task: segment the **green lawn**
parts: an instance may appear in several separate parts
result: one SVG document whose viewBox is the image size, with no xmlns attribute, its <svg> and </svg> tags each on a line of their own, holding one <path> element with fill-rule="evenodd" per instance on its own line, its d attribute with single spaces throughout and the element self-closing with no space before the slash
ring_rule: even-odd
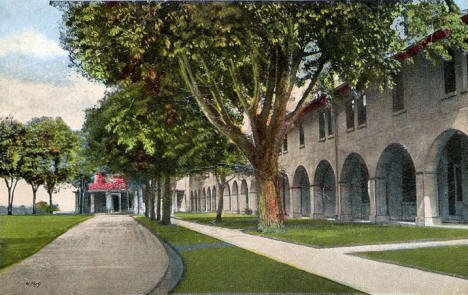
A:
<svg viewBox="0 0 468 295">
<path fill-rule="evenodd" d="M 70 228 L 78 223 L 91 217 L 92 216 L 74 215 L 39 215 L 37 216 L 1 216 L 1 233 L 0 237 L 1 251 L 0 270 L 4 270 L 8 266 L 18 262 L 33 254 Z"/>
<path fill-rule="evenodd" d="M 221 223 L 214 224 L 216 213 L 177 213 L 174 215 L 178 218 L 186 220 L 204 224 L 209 224 L 229 228 L 256 228 L 257 222 L 257 216 L 252 215 L 240 214 L 223 214 L 223 219 Z"/>
<path fill-rule="evenodd" d="M 251 252 L 237 247 L 233 247 L 190 250 L 180 251 L 187 266 L 186 272 L 180 283 L 173 292 L 178 293 L 196 293 L 223 292 L 250 293 L 283 292 L 306 293 L 360 293 L 355 290 L 324 278 L 316 276 L 290 266 Z M 217 243 L 221 241 L 175 225 L 163 226 L 144 217 L 137 217 L 159 235 L 176 245 Z"/>
<path fill-rule="evenodd" d="M 464 277 L 468 279 L 468 248 L 467 244 L 462 246 L 443 246 L 412 249 L 397 250 L 359 253 L 357 255 L 373 259 L 381 260 L 392 263 L 396 263 L 404 265 L 413 266 L 431 271 L 434 271 L 452 274 Z"/>
<path fill-rule="evenodd" d="M 468 238 L 468 230 L 462 229 L 453 229 L 426 227 L 398 225 L 355 224 L 353 223 L 341 223 L 330 221 L 303 219 L 290 219 L 286 220 L 286 229 L 284 232 L 263 234 L 256 231 L 256 216 L 230 214 L 223 217 L 223 222 L 215 225 L 230 228 L 239 228 L 246 229 L 249 233 L 276 238 L 282 240 L 288 241 L 320 247 L 326 247 L 352 245 L 371 244 L 412 241 L 417 240 L 438 240 L 449 239 Z M 186 220 L 207 224 L 213 220 L 214 214 L 177 213 L 176 217 Z"/>
</svg>

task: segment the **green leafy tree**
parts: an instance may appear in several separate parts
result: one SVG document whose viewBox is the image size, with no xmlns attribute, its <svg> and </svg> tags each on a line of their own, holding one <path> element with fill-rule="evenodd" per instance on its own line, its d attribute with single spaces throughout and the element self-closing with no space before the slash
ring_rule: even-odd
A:
<svg viewBox="0 0 468 295">
<path fill-rule="evenodd" d="M 193 114 L 193 119 L 190 123 L 189 130 L 196 130 L 192 135 L 190 139 L 190 144 L 191 148 L 181 157 L 180 161 L 183 167 L 182 174 L 191 174 L 211 172 L 215 176 L 217 184 L 217 194 L 216 222 L 221 222 L 224 205 L 224 197 L 223 199 L 224 188 L 231 179 L 226 177 L 240 170 L 245 173 L 251 168 L 234 143 L 229 140 L 213 127 L 197 107 L 196 110 L 198 113 Z"/>
<path fill-rule="evenodd" d="M 438 29 L 449 29 L 450 35 L 440 42 L 429 44 L 423 54 L 433 60 L 448 56 L 447 48 L 466 48 L 467 29 L 460 20 L 459 9 L 452 1 L 389 1 L 324 2 L 248 3 L 239 2 L 202 5 L 177 3 L 157 4 L 129 4 L 115 3 L 65 6 L 63 43 L 76 67 L 89 77 L 114 85 L 144 81 L 147 87 L 159 88 L 162 82 L 174 72 L 174 60 L 178 60 L 181 77 L 210 123 L 234 142 L 254 168 L 259 199 L 259 231 L 278 230 L 284 226 L 284 214 L 279 191 L 279 153 L 283 138 L 306 109 L 314 107 L 315 94 L 328 91 L 337 77 L 359 90 L 371 86 L 385 87 L 401 67 L 401 62 L 391 56 Z M 303 87 L 291 112 L 286 111 L 295 87 Z M 244 129 L 244 116 L 249 127 Z"/>
<path fill-rule="evenodd" d="M 120 96 L 125 95 L 121 92 L 116 91 L 107 94 L 105 98 L 95 107 L 86 111 L 86 120 L 83 129 L 86 139 L 86 148 L 87 154 L 90 160 L 99 166 L 99 170 L 111 173 L 121 173 L 128 179 L 144 189 L 144 196 L 146 205 L 145 215 L 151 219 L 155 219 L 154 211 L 151 205 L 154 203 L 154 187 L 155 179 L 158 174 L 157 166 L 160 162 L 152 154 L 145 150 L 143 144 L 138 140 L 132 141 L 131 147 L 123 142 L 119 135 L 110 128 L 120 121 L 124 123 L 131 120 L 132 113 L 127 113 L 120 108 L 119 102 Z M 113 119 L 117 116 L 118 120 Z M 112 121 L 114 125 L 110 125 Z"/>
<path fill-rule="evenodd" d="M 12 215 L 14 195 L 17 183 L 21 177 L 21 168 L 24 146 L 24 141 L 26 132 L 24 126 L 20 123 L 16 121 L 11 117 L 1 118 L 0 125 L 0 177 L 3 177 L 8 191 L 8 215 Z"/>
<path fill-rule="evenodd" d="M 60 184 L 70 181 L 76 172 L 74 162 L 76 161 L 78 145 L 78 135 L 70 129 L 62 119 L 58 117 L 56 118 L 43 117 L 36 120 L 36 125 L 37 131 L 44 135 L 43 140 L 45 152 L 44 155 L 44 159 L 46 167 L 43 174 L 44 180 L 44 186 L 49 196 L 49 205 L 52 209 L 52 196 Z"/>
<path fill-rule="evenodd" d="M 47 151 L 49 132 L 47 129 L 42 128 L 43 119 L 34 118 L 26 124 L 26 130 L 23 143 L 24 144 L 21 160 L 21 176 L 31 187 L 33 195 L 33 214 L 36 214 L 36 196 L 38 188 L 45 183 L 45 173 L 48 168 L 48 164 L 47 160 L 48 156 Z"/>
<path fill-rule="evenodd" d="M 188 86 L 206 115 L 217 128 L 236 143 L 255 169 L 260 201 L 259 207 L 260 213 L 259 231 L 275 230 L 283 226 L 283 208 L 279 190 L 279 153 L 283 138 L 306 109 L 314 107 L 315 93 L 329 91 L 336 76 L 358 89 L 376 85 L 383 88 L 400 68 L 400 62 L 390 55 L 405 48 L 408 40 L 415 41 L 430 33 L 430 25 L 436 23 L 438 27 L 450 28 L 452 35 L 438 45 L 430 45 L 425 53 L 430 57 L 439 57 L 446 53 L 445 48 L 449 46 L 461 47 L 467 32 L 461 22 L 458 14 L 450 12 L 442 1 L 435 1 L 430 3 L 393 1 L 375 2 L 332 3 L 320 2 L 311 3 L 227 4 L 207 6 L 187 6 L 174 13 L 179 24 L 173 33 L 174 55 L 179 57 L 181 72 Z M 249 122 L 249 132 L 244 132 L 241 125 L 236 124 L 233 116 L 238 112 L 245 114 Z M 304 88 L 291 112 L 286 111 L 296 86 Z M 399 25 L 406 28 L 406 36 L 402 36 Z"/>
<path fill-rule="evenodd" d="M 72 185 L 78 189 L 78 211 L 81 215 L 83 212 L 83 208 L 86 189 L 89 185 L 93 182 L 94 178 L 95 171 L 99 170 L 98 167 L 97 162 L 92 161 L 87 151 L 87 143 L 86 138 L 83 132 L 77 132 L 78 139 L 78 143 L 77 148 L 76 159 L 73 164 L 75 172 L 70 182 Z"/>
</svg>

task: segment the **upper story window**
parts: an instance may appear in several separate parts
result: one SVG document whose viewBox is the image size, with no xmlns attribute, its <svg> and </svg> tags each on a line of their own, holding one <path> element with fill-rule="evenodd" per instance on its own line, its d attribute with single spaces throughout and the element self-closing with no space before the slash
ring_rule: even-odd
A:
<svg viewBox="0 0 468 295">
<path fill-rule="evenodd" d="M 332 119 L 332 114 L 331 109 L 330 107 L 326 109 L 327 122 L 328 128 L 328 134 L 329 136 L 334 134 L 334 131 Z"/>
<path fill-rule="evenodd" d="M 404 93 L 403 76 L 401 72 L 400 71 L 395 78 L 395 83 L 394 87 L 392 91 L 393 101 L 393 112 L 396 112 L 404 109 Z"/>
<path fill-rule="evenodd" d="M 304 146 L 305 144 L 305 139 L 303 125 L 301 121 L 299 124 L 299 140 L 300 146 Z"/>
<path fill-rule="evenodd" d="M 325 112 L 320 112 L 319 115 L 319 139 L 324 139 L 325 137 L 325 128 L 326 116 Z"/>
<path fill-rule="evenodd" d="M 286 133 L 284 140 L 283 139 L 283 144 L 282 149 L 283 147 L 283 152 L 287 152 L 288 148 L 288 144 L 287 135 Z"/>
<path fill-rule="evenodd" d="M 455 59 L 455 55 L 453 50 L 449 50 L 449 55 L 451 56 L 451 60 L 445 60 L 444 63 L 444 77 L 445 89 L 445 93 L 448 94 L 452 93 L 456 91 L 456 78 Z"/>
<path fill-rule="evenodd" d="M 358 122 L 358 126 L 360 126 L 366 124 L 367 118 L 367 105 L 366 96 L 367 95 L 363 94 L 362 95 L 358 97 L 357 102 L 358 110 L 357 108 L 358 113 L 357 116 Z"/>
<path fill-rule="evenodd" d="M 330 136 L 334 134 L 334 131 L 332 118 L 331 107 L 330 109 L 329 107 L 319 113 L 319 139 L 325 139 L 326 135 Z"/>
<path fill-rule="evenodd" d="M 353 97 L 353 99 L 349 101 L 346 105 L 346 125 L 347 129 L 353 129 L 354 127 L 354 120 L 355 104 L 355 100 Z"/>
</svg>

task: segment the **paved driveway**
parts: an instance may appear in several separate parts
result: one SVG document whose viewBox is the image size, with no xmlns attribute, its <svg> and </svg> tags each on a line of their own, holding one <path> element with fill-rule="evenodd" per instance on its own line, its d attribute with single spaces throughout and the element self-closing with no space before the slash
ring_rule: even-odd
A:
<svg viewBox="0 0 468 295">
<path fill-rule="evenodd" d="M 17 294 L 56 295 L 78 294 L 93 295 L 128 294 L 164 294 L 156 284 L 161 281 L 168 268 L 169 260 L 164 247 L 155 236 L 131 217 L 122 215 L 99 215 L 76 226 L 21 263 L 0 274 L 0 294 L 11 295 Z"/>
</svg>

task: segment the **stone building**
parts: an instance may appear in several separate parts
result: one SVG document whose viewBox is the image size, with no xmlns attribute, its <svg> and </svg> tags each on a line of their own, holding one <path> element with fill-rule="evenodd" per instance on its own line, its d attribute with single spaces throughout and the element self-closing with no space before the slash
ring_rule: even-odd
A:
<svg viewBox="0 0 468 295">
<path fill-rule="evenodd" d="M 452 51 L 453 60 L 433 64 L 410 50 L 402 59 L 413 57 L 414 63 L 405 62 L 395 87 L 384 90 L 373 88 L 357 93 L 344 84 L 340 85 L 333 96 L 318 110 L 305 114 L 288 134 L 283 146 L 280 163 L 282 172 L 281 189 L 287 215 L 321 219 L 330 218 L 344 221 L 363 220 L 373 222 L 413 222 L 423 225 L 437 224 L 443 222 L 464 223 L 468 221 L 468 53 Z M 253 177 L 232 176 L 223 192 L 219 192 L 215 178 L 208 174 L 190 177 L 184 200 L 176 210 L 185 211 L 215 211 L 218 195 L 223 194 L 225 212 L 257 212 L 256 186 Z"/>
</svg>

